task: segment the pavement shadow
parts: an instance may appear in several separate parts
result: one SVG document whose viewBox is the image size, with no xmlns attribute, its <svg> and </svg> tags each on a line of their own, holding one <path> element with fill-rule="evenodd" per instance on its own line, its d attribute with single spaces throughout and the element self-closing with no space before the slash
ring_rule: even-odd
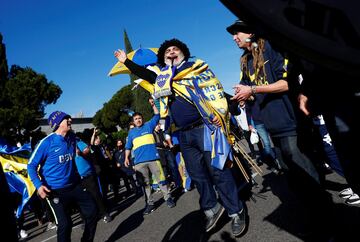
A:
<svg viewBox="0 0 360 242">
<path fill-rule="evenodd" d="M 290 191 L 285 175 L 278 176 L 273 173 L 269 173 L 263 176 L 262 188 L 259 193 L 254 195 L 260 198 L 265 199 L 267 198 L 263 194 L 270 191 L 279 198 L 280 204 L 277 208 L 263 219 L 275 225 L 279 228 L 286 231 L 300 239 L 305 234 L 306 229 L 304 225 L 306 224 L 306 219 L 304 215 L 305 211 L 304 207 L 300 203 L 294 194 Z"/>
<path fill-rule="evenodd" d="M 325 186 L 327 190 L 331 190 L 334 191 L 339 192 L 344 189 L 349 187 L 348 185 L 328 180 L 325 180 L 324 185 Z"/>
<path fill-rule="evenodd" d="M 356 206 L 351 206 L 344 204 L 335 204 L 335 214 L 334 223 L 336 223 L 336 228 L 333 232 L 334 236 L 333 238 L 333 242 L 341 242 L 345 241 L 352 242 L 359 241 L 360 232 L 359 227 L 360 229 L 360 207 Z"/>
<path fill-rule="evenodd" d="M 230 233 L 225 231 L 223 231 L 220 235 L 221 239 L 220 241 L 218 240 L 209 240 L 209 242 L 236 242 L 237 240 L 233 238 L 232 237 Z"/>
<path fill-rule="evenodd" d="M 175 203 L 176 202 L 179 200 L 179 199 L 184 193 L 183 189 L 180 187 L 176 189 L 171 192 L 171 196 L 173 197 Z"/>
<path fill-rule="evenodd" d="M 204 215 L 202 211 L 198 210 L 190 213 L 185 216 L 181 219 L 168 230 L 161 241 L 166 242 L 170 241 L 173 242 L 185 242 L 183 241 L 190 242 L 195 241 L 197 242 L 208 241 L 209 235 L 205 231 L 205 224 Z"/>
<path fill-rule="evenodd" d="M 161 241 L 164 242 L 199 242 L 203 242 L 207 241 L 212 242 L 216 242 L 219 240 L 209 240 L 212 234 L 218 233 L 230 220 L 228 216 L 223 215 L 221 219 L 218 222 L 215 228 L 210 232 L 206 233 L 205 229 L 205 220 L 203 211 L 198 210 L 190 213 L 185 216 L 181 219 L 168 230 L 165 235 Z M 229 232 L 223 231 L 220 235 L 222 242 L 234 242 L 236 241 Z M 247 215 L 247 225 L 249 218 Z"/>
<path fill-rule="evenodd" d="M 128 208 L 131 204 L 135 203 L 138 199 L 143 197 L 143 195 L 141 194 L 134 194 L 130 196 L 123 200 L 119 203 L 113 204 L 110 208 L 111 215 L 112 217 L 116 217 L 118 215 L 124 210 Z"/>
<path fill-rule="evenodd" d="M 139 227 L 144 220 L 143 215 L 143 209 L 139 210 L 130 216 L 121 223 L 120 223 L 116 229 L 110 236 L 106 241 L 107 242 L 113 242 L 118 240 L 130 232 L 133 231 L 138 227 Z"/>
<path fill-rule="evenodd" d="M 226 225 L 226 224 L 231 223 L 231 219 L 227 214 L 227 212 L 226 211 L 219 220 L 216 225 L 214 229 L 209 232 L 208 235 L 210 238 L 212 234 L 220 233 L 218 232 L 223 229 Z M 243 208 L 245 211 L 246 215 L 245 220 L 246 226 L 244 230 L 241 235 L 237 237 L 237 238 L 241 239 L 248 231 L 250 222 L 250 218 L 248 214 L 248 210 L 247 205 L 244 201 L 243 203 Z M 220 235 L 221 239 L 221 241 L 226 242 L 228 242 L 237 241 L 237 240 L 233 238 L 235 237 L 226 231 L 222 231 Z M 209 240 L 209 242 L 215 242 L 218 240 Z M 245 200 L 243 199 L 239 198 L 243 201 Z M 241 197 L 241 194 L 238 196 Z"/>
<path fill-rule="evenodd" d="M 277 176 L 271 172 L 263 177 L 263 187 L 259 193 L 265 192 L 271 190 L 273 194 L 279 198 L 281 202 L 279 206 L 264 219 L 275 225 L 279 228 L 288 232 L 302 240 L 311 242 L 314 241 L 318 242 L 327 241 L 359 241 L 360 215 L 360 207 L 354 206 L 349 206 L 344 204 L 334 203 L 331 194 L 324 190 L 319 188 L 316 184 L 302 175 L 302 180 L 298 181 L 295 185 L 291 183 L 291 178 L 285 176 Z M 337 190 L 344 185 L 332 181 L 327 181 L 326 186 Z"/>
</svg>

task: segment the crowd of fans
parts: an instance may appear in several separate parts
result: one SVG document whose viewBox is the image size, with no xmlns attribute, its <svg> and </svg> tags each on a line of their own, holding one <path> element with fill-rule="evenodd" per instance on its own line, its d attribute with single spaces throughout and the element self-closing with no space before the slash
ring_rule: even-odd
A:
<svg viewBox="0 0 360 242">
<path fill-rule="evenodd" d="M 225 211 L 231 219 L 231 228 L 234 236 L 242 236 L 246 227 L 246 212 L 243 203 L 238 195 L 239 179 L 244 183 L 251 170 L 251 158 L 260 167 L 264 162 L 274 174 L 286 177 L 290 188 L 307 209 L 312 225 L 323 223 L 326 229 L 331 228 L 332 210 L 331 200 L 323 187 L 325 174 L 331 167 L 341 175 L 348 179 L 348 169 L 344 172 L 332 141 L 321 113 L 310 113 L 307 104 L 308 98 L 303 90 L 303 78 L 299 68 L 283 53 L 259 36 L 254 35 L 253 30 L 245 22 L 238 20 L 227 28 L 238 47 L 244 50 L 241 60 L 241 81 L 235 87 L 234 96 L 225 94 L 221 84 L 207 64 L 200 60 L 192 60 L 187 46 L 177 39 L 167 40 L 160 46 L 157 65 L 147 68 L 130 61 L 123 50 L 116 50 L 115 55 L 130 71 L 154 86 L 149 101 L 155 115 L 149 121 L 143 120 L 142 114 L 135 112 L 132 118 L 127 140 L 116 140 L 112 150 L 102 142 L 97 128 L 74 134 L 71 130 L 71 116 L 58 110 L 49 116 L 49 124 L 54 132 L 40 140 L 33 152 L 28 164 L 29 175 L 37 190 L 37 194 L 30 201 L 39 223 L 49 222 L 48 229 L 57 228 L 58 241 L 70 241 L 72 220 L 69 213 L 75 202 L 84 222 L 83 241 L 93 241 L 97 222 L 101 218 L 105 224 L 112 221 L 110 200 L 119 201 L 133 195 L 143 195 L 145 199 L 144 216 L 155 210 L 153 193 L 157 188 L 161 191 L 168 207 L 176 207 L 176 199 L 171 193 L 176 190 L 185 191 L 176 156 L 180 152 L 191 180 L 200 195 L 200 207 L 204 212 L 206 220 L 205 231 L 211 231 Z M 339 196 L 345 199 L 345 203 L 351 205 L 360 203 L 358 192 L 353 186 L 338 192 Z M 246 139 L 250 153 L 240 155 L 233 151 L 234 143 L 242 143 Z M 231 163 L 235 166 L 234 158 L 239 158 L 242 164 L 238 164 L 244 178 L 234 177 Z M 28 235 L 23 229 L 23 218 L 18 219 L 20 237 L 24 238 Z M 321 241 L 326 232 L 316 228 L 313 235 Z M 177 127 L 173 130 L 168 124 L 169 119 Z M 121 193 L 121 183 L 125 186 L 125 192 Z M 299 143 L 305 137 L 309 142 Z"/>
</svg>

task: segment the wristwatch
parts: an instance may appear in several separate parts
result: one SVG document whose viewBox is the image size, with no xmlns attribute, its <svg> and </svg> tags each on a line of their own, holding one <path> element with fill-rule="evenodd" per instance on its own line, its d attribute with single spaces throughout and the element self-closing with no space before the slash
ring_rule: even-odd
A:
<svg viewBox="0 0 360 242">
<path fill-rule="evenodd" d="M 254 95 L 256 94 L 256 85 L 252 85 L 251 88 L 251 94 Z"/>
</svg>

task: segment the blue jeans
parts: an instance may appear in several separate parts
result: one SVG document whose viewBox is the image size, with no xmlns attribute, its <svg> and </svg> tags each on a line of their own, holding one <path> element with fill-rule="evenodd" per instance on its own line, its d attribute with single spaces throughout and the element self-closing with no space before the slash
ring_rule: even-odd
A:
<svg viewBox="0 0 360 242">
<path fill-rule="evenodd" d="M 177 186 L 181 186 L 181 178 L 179 173 L 178 168 L 176 161 L 176 159 L 174 155 L 171 150 L 165 150 L 164 153 L 165 153 L 165 157 L 167 161 L 167 164 L 170 169 L 171 174 L 173 179 L 175 182 Z"/>
<path fill-rule="evenodd" d="M 294 171 L 294 172 L 302 170 L 300 173 L 305 173 L 311 177 L 316 183 L 320 183 L 320 178 L 318 173 L 314 165 L 307 156 L 306 156 L 299 150 L 297 142 L 297 136 L 296 135 L 292 136 L 278 137 L 273 138 L 274 145 L 280 148 L 284 162 L 288 166 L 290 171 Z"/>
<path fill-rule="evenodd" d="M 269 134 L 264 124 L 255 124 L 255 129 L 256 129 L 261 140 L 263 144 L 263 148 L 262 152 L 261 157 L 263 161 L 268 163 L 268 165 L 272 166 L 277 169 L 281 169 L 286 167 L 283 163 L 281 159 L 281 157 L 277 157 L 277 156 L 273 148 L 272 148 Z"/>
<path fill-rule="evenodd" d="M 263 144 L 263 153 L 262 155 L 267 158 L 268 157 L 272 159 L 274 159 L 276 158 L 275 153 L 272 148 L 268 132 L 267 131 L 264 124 L 255 124 L 255 129 L 256 129 L 261 140 Z"/>
<path fill-rule="evenodd" d="M 216 188 L 223 205 L 230 216 L 241 211 L 243 207 L 242 203 L 239 199 L 236 185 L 231 172 L 230 168 L 225 168 L 221 170 L 211 166 L 211 153 L 208 151 L 204 151 L 204 125 L 199 126 L 185 131 L 180 131 L 179 140 L 180 138 L 180 147 L 184 160 L 186 168 L 200 195 L 200 206 L 204 211 L 214 208 L 217 204 L 217 197 L 214 188 L 214 184 Z"/>
</svg>

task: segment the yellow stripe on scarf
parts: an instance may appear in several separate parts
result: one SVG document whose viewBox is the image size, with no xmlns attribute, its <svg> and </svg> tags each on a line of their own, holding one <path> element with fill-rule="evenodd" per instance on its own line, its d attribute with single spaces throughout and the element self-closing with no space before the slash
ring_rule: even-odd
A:
<svg viewBox="0 0 360 242">
<path fill-rule="evenodd" d="M 187 101 L 191 100 L 191 96 L 185 88 L 188 87 L 194 90 L 193 81 L 197 81 L 202 90 L 207 98 L 207 100 L 200 104 L 208 113 L 211 113 L 218 117 L 221 121 L 223 130 L 225 134 L 228 134 L 229 127 L 228 106 L 227 101 L 225 97 L 223 88 L 220 82 L 209 68 L 208 64 L 198 58 L 192 66 L 181 71 L 173 78 L 172 87 L 176 95 L 183 97 Z M 168 97 L 162 97 L 160 103 L 160 116 L 163 118 L 167 116 L 169 112 L 168 107 Z M 139 85 L 152 94 L 154 93 L 154 85 L 144 80 Z M 160 68 L 156 66 L 152 66 L 150 69 L 159 75 L 161 72 Z"/>
</svg>

